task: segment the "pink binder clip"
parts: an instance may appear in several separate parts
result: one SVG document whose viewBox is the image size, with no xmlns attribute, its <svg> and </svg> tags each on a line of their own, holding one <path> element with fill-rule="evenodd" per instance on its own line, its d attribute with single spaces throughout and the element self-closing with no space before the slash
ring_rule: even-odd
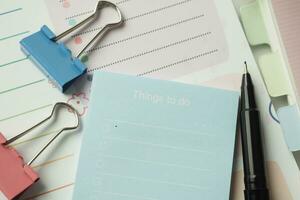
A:
<svg viewBox="0 0 300 200">
<path fill-rule="evenodd" d="M 79 124 L 79 117 L 77 112 L 71 105 L 61 102 L 57 102 L 54 106 L 52 110 L 51 115 L 37 124 L 27 130 L 16 136 L 8 140 L 0 133 L 0 199 L 5 199 L 11 200 L 17 197 L 36 182 L 39 180 L 38 174 L 34 171 L 30 165 L 34 162 L 41 153 L 64 131 L 78 128 Z M 8 145 L 27 134 L 28 132 L 37 127 L 48 120 L 53 116 L 55 111 L 58 106 L 64 106 L 75 114 L 76 118 L 76 125 L 71 127 L 64 127 L 37 153 L 31 161 L 26 164 L 25 163 L 21 155 L 12 147 L 8 146 Z"/>
</svg>

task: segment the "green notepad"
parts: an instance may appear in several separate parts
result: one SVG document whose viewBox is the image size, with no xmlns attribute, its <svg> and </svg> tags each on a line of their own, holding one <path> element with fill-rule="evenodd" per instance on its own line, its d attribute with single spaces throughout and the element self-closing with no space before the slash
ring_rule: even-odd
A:
<svg viewBox="0 0 300 200">
<path fill-rule="evenodd" d="M 85 126 L 73 199 L 78 200 L 183 200 L 228 200 L 230 188 L 236 130 L 239 94 L 235 92 L 183 84 L 172 82 L 108 73 L 99 72 L 94 75 L 91 100 L 88 117 Z"/>
</svg>

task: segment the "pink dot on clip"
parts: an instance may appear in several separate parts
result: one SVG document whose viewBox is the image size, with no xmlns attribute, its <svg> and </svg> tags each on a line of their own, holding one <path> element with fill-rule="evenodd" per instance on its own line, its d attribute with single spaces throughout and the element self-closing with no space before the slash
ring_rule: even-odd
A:
<svg viewBox="0 0 300 200">
<path fill-rule="evenodd" d="M 65 8 L 69 8 L 70 7 L 70 3 L 68 1 L 64 1 L 63 4 L 64 9 Z"/>
<path fill-rule="evenodd" d="M 82 41 L 81 37 L 76 37 L 75 40 L 76 45 L 77 44 L 81 44 L 82 42 Z"/>
</svg>

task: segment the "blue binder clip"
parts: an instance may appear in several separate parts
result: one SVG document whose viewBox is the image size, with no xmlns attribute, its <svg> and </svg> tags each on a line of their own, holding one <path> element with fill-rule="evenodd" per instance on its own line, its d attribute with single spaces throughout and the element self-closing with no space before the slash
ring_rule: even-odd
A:
<svg viewBox="0 0 300 200">
<path fill-rule="evenodd" d="M 45 25 L 41 29 L 40 31 L 33 34 L 21 40 L 20 42 L 22 50 L 38 65 L 42 72 L 43 72 L 57 85 L 59 89 L 63 92 L 79 77 L 85 73 L 86 73 L 87 69 L 85 65 L 79 59 L 88 47 L 103 36 L 108 31 L 119 26 L 124 22 L 122 14 L 118 7 L 114 4 L 110 2 L 106 1 L 98 1 L 96 8 L 93 14 L 88 17 L 73 27 L 57 36 Z M 79 53 L 76 57 L 73 57 L 71 51 L 62 43 L 58 43 L 58 41 L 67 35 L 84 25 L 93 21 L 99 17 L 100 10 L 106 7 L 110 7 L 116 10 L 118 14 L 119 19 L 117 22 L 106 24 L 95 36 Z"/>
</svg>

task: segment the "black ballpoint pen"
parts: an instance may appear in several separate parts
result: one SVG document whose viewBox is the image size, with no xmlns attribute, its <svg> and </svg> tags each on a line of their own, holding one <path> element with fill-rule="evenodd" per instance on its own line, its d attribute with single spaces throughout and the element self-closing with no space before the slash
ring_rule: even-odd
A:
<svg viewBox="0 0 300 200">
<path fill-rule="evenodd" d="M 266 183 L 266 178 L 264 164 L 264 160 L 262 144 L 259 112 L 256 105 L 252 80 L 247 68 L 247 64 L 245 61 L 246 69 L 245 73 L 243 76 L 241 90 L 241 105 L 240 120 L 241 130 L 242 148 L 243 154 L 244 176 L 245 189 L 244 192 L 245 200 L 269 200 L 269 192 Z"/>
</svg>

